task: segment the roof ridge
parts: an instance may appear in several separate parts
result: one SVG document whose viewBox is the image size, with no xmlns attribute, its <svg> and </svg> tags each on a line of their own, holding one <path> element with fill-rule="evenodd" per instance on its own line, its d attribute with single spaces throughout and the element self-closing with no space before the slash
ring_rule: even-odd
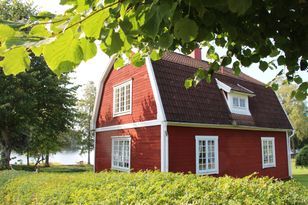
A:
<svg viewBox="0 0 308 205">
<path fill-rule="evenodd" d="M 235 76 L 235 75 L 230 72 L 232 72 L 232 68 L 227 67 L 223 67 L 223 68 L 228 70 L 229 74 L 225 74 L 220 72 L 215 72 L 215 74 L 217 74 L 233 78 L 234 79 L 241 80 L 245 82 L 250 82 L 255 84 L 264 86 L 265 84 L 258 80 L 242 72 L 241 72 L 240 76 Z M 200 63 L 204 64 L 204 68 L 207 69 L 209 66 L 209 62 L 201 59 L 196 59 L 186 55 L 180 53 L 172 52 L 171 53 L 170 51 L 165 53 L 161 60 L 163 60 L 174 63 L 183 65 L 182 63 L 174 60 L 171 59 L 173 58 L 168 58 L 168 55 L 177 55 L 192 61 L 196 63 Z M 189 67 L 195 67 L 190 65 L 189 65 L 185 64 Z M 203 67 L 201 66 L 196 66 L 199 67 Z"/>
</svg>

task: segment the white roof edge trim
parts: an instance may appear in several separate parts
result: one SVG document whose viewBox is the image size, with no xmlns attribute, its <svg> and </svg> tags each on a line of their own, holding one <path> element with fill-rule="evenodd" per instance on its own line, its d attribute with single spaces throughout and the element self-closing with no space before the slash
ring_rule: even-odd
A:
<svg viewBox="0 0 308 205">
<path fill-rule="evenodd" d="M 284 113 L 286 116 L 292 128 L 292 130 L 295 130 L 293 125 L 285 109 L 282 104 L 282 100 L 280 96 L 274 91 L 273 92 L 275 93 L 276 97 L 279 102 L 282 109 L 283 109 Z"/>
<path fill-rule="evenodd" d="M 220 81 L 216 78 L 215 79 L 217 83 L 218 88 L 223 90 L 228 93 L 231 91 L 231 87 Z"/>
<path fill-rule="evenodd" d="M 146 57 L 146 62 L 145 60 L 147 70 L 149 77 L 149 78 L 153 93 L 157 108 L 157 119 L 161 121 L 166 121 L 166 116 L 164 111 L 164 107 L 163 106 L 161 97 L 156 79 L 154 71 L 150 57 Z"/>
<path fill-rule="evenodd" d="M 99 86 L 97 90 L 96 95 L 94 106 L 93 113 L 91 121 L 91 129 L 94 130 L 96 129 L 96 123 L 98 115 L 100 103 L 101 102 L 102 94 L 103 89 L 105 81 L 108 75 L 113 67 L 113 65 L 116 59 L 116 55 L 112 55 L 110 58 L 109 62 L 103 75 L 100 81 Z"/>
<path fill-rule="evenodd" d="M 251 94 L 254 94 L 254 92 L 243 86 L 237 83 L 238 86 L 248 91 L 249 92 L 251 92 Z"/>
</svg>

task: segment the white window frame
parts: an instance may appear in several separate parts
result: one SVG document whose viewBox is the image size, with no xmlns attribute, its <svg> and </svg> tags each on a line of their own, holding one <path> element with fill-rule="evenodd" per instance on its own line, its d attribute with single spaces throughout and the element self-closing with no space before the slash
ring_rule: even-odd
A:
<svg viewBox="0 0 308 205">
<path fill-rule="evenodd" d="M 112 142 L 111 147 L 112 145 L 111 154 L 111 169 L 120 171 L 129 172 L 130 172 L 131 162 L 131 138 L 128 134 L 128 136 L 112 136 L 111 139 L 112 137 Z M 116 141 L 128 141 L 129 143 L 129 162 L 128 160 L 129 165 L 130 166 L 126 167 L 115 166 L 113 162 L 114 156 L 114 142 Z M 123 154 L 123 151 L 122 152 Z"/>
<path fill-rule="evenodd" d="M 113 117 L 125 115 L 133 113 L 132 112 L 132 80 L 128 80 L 114 86 L 113 87 Z M 116 95 L 115 97 L 116 89 L 122 90 L 121 89 L 122 87 L 126 88 L 127 85 L 130 85 L 130 106 L 128 110 L 126 110 L 126 98 L 127 96 L 126 89 L 124 89 L 124 106 L 125 110 L 123 111 L 116 112 Z M 120 100 L 119 101 L 119 109 L 120 107 Z M 120 99 L 120 97 L 118 98 Z"/>
<path fill-rule="evenodd" d="M 275 138 L 273 137 L 261 137 L 261 143 L 262 159 L 262 167 L 263 169 L 266 168 L 276 167 L 276 163 L 275 146 Z M 265 156 L 264 155 L 264 147 L 263 145 L 265 141 L 270 141 L 272 142 L 273 162 L 269 163 L 268 161 L 268 163 L 264 163 L 264 161 L 265 157 L 267 157 L 269 162 L 269 160 L 268 156 Z"/>
<path fill-rule="evenodd" d="M 218 153 L 219 155 L 218 148 L 219 144 L 218 143 L 218 136 L 203 136 L 197 135 L 196 137 L 195 135 L 196 144 L 195 142 L 196 160 L 196 174 L 202 175 L 209 174 L 218 174 L 219 172 L 219 158 Z M 203 170 L 199 170 L 199 142 L 202 141 L 206 141 L 206 145 L 207 144 L 207 141 L 212 140 L 214 141 L 214 145 L 215 163 L 215 169 L 212 169 L 208 170 L 209 169 Z M 206 162 L 208 156 L 206 154 Z M 206 166 L 208 166 L 207 164 Z"/>
<path fill-rule="evenodd" d="M 247 115 L 251 115 L 250 111 L 249 110 L 249 105 L 248 96 L 246 95 L 242 95 L 234 92 L 230 92 L 229 94 L 228 92 L 228 101 L 227 101 L 231 112 L 236 114 Z M 234 106 L 233 102 L 233 98 L 238 98 L 238 106 Z M 241 107 L 240 105 L 240 101 L 243 100 L 245 101 L 245 107 Z"/>
</svg>

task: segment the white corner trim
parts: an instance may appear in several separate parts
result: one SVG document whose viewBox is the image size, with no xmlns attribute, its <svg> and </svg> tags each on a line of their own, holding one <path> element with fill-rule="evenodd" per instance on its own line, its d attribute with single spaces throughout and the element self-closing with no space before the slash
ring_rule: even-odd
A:
<svg viewBox="0 0 308 205">
<path fill-rule="evenodd" d="M 216 78 L 215 79 L 217 83 L 218 88 L 223 90 L 228 93 L 231 91 L 231 87 L 222 82 Z"/>
<path fill-rule="evenodd" d="M 196 174 L 200 175 L 211 174 L 219 174 L 219 148 L 218 136 L 210 136 L 200 135 L 196 135 L 195 138 L 195 142 L 196 166 Z M 200 153 L 199 146 L 199 141 L 203 141 L 202 140 L 208 141 L 209 140 L 213 140 L 214 142 L 215 163 L 215 169 L 209 170 L 203 170 L 205 171 L 199 170 L 199 151 Z M 208 161 L 207 154 L 206 155 L 206 162 Z M 207 151 L 207 146 L 206 148 Z M 207 145 L 207 141 L 206 144 Z"/>
<path fill-rule="evenodd" d="M 291 152 L 290 139 L 294 136 L 295 132 L 295 130 L 292 130 L 292 132 L 290 136 L 288 136 L 288 131 L 286 131 L 286 138 L 287 150 L 288 166 L 288 173 L 290 178 L 294 177 L 293 176 L 292 171 L 292 167 Z"/>
<path fill-rule="evenodd" d="M 112 131 L 117 130 L 125 129 L 138 128 L 143 127 L 154 126 L 161 125 L 161 122 L 157 120 L 150 120 L 148 121 L 144 121 L 131 123 L 115 125 L 103 127 L 98 128 L 97 127 L 95 131 L 98 132 Z"/>
<path fill-rule="evenodd" d="M 116 59 L 116 57 L 114 54 L 110 59 L 105 71 L 100 81 L 99 86 L 96 93 L 96 97 L 94 105 L 93 114 L 91 121 L 91 129 L 94 130 L 96 129 L 96 123 L 98 115 L 100 105 L 102 96 L 102 93 L 105 81 L 110 72 L 113 67 L 113 65 Z"/>
<path fill-rule="evenodd" d="M 164 172 L 168 172 L 169 168 L 168 161 L 168 152 L 169 154 L 168 145 L 168 136 L 166 118 L 163 105 L 162 102 L 161 97 L 156 79 L 154 71 L 150 57 L 146 57 L 146 65 L 150 81 L 151 86 L 153 91 L 154 98 L 156 103 L 157 111 L 157 120 L 160 121 L 161 129 L 161 171 Z"/>
<path fill-rule="evenodd" d="M 272 168 L 276 167 L 276 157 L 275 142 L 275 138 L 273 137 L 261 137 L 261 144 L 262 160 L 262 167 L 263 169 L 268 168 Z M 263 142 L 266 141 L 272 141 L 273 155 L 273 163 L 264 164 L 264 157 Z"/>
</svg>

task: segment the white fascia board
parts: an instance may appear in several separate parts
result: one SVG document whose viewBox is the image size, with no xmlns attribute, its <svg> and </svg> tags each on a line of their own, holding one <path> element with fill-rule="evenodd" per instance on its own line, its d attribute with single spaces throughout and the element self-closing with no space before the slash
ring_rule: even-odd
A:
<svg viewBox="0 0 308 205">
<path fill-rule="evenodd" d="M 218 88 L 223 90 L 228 93 L 231 91 L 231 87 L 220 81 L 216 78 L 215 79 L 217 83 Z"/>
<path fill-rule="evenodd" d="M 94 105 L 93 113 L 91 121 L 91 129 L 94 130 L 96 129 L 96 123 L 98 115 L 100 104 L 101 103 L 103 87 L 107 77 L 108 77 L 109 74 L 113 67 L 113 65 L 116 59 L 115 55 L 112 55 L 110 59 L 105 71 L 100 81 L 99 86 L 96 93 L 96 97 Z"/>
<path fill-rule="evenodd" d="M 210 128 L 225 129 L 229 129 L 246 130 L 265 131 L 275 131 L 282 132 L 291 131 L 288 129 L 273 128 L 259 127 L 250 126 L 238 125 L 226 125 L 214 124 L 198 123 L 180 122 L 173 122 L 169 121 L 168 120 L 167 125 L 172 126 L 188 127 L 203 128 Z"/>
<path fill-rule="evenodd" d="M 281 99 L 276 92 L 272 91 L 275 93 L 276 97 L 279 102 L 282 109 L 283 109 L 284 113 L 286 116 L 292 128 L 292 130 L 294 130 L 294 126 L 293 126 L 289 117 L 287 113 L 282 104 Z"/>
<path fill-rule="evenodd" d="M 98 132 L 102 132 L 118 130 L 127 129 L 137 128 L 144 127 L 154 126 L 161 125 L 161 121 L 157 120 L 150 120 L 148 121 L 144 121 L 131 123 L 123 124 L 116 125 L 103 127 L 98 128 L 97 127 L 95 131 Z"/>
</svg>

